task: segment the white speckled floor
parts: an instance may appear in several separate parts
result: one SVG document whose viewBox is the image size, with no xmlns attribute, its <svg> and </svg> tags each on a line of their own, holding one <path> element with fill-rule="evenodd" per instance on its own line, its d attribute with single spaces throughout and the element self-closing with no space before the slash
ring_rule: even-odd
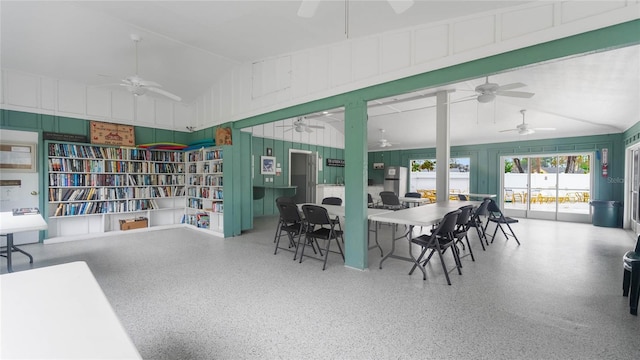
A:
<svg viewBox="0 0 640 360">
<path fill-rule="evenodd" d="M 601 228 L 586 224 L 525 220 L 514 226 L 523 245 L 500 238 L 483 253 L 473 234 L 476 262 L 463 258 L 463 276 L 452 273 L 452 286 L 448 286 L 437 259 L 427 268 L 428 279 L 424 282 L 418 270 L 413 276 L 406 275 L 411 264 L 393 259 L 386 260 L 383 270 L 378 269 L 379 252 L 372 250 L 369 258 L 370 270 L 362 271 L 344 268 L 338 255 L 330 256 L 326 272 L 319 261 L 306 260 L 301 264 L 292 261 L 292 253 L 283 251 L 274 256 L 272 242 L 276 218 L 260 218 L 255 221 L 256 229 L 241 236 L 224 240 L 186 229 L 178 229 L 137 233 L 121 233 L 116 236 L 48 245 L 34 244 L 22 247 L 34 255 L 36 267 L 81 260 L 87 262 L 144 359 L 313 359 L 631 359 L 640 359 L 640 318 L 629 314 L 628 299 L 622 296 L 622 254 L 636 244 L 630 232 L 619 229 Z M 15 253 L 14 271 L 29 269 L 26 258 Z M 6 272 L 6 262 L 3 258 L 0 265 Z M 389 249 L 390 243 L 385 241 L 382 248 Z"/>
</svg>

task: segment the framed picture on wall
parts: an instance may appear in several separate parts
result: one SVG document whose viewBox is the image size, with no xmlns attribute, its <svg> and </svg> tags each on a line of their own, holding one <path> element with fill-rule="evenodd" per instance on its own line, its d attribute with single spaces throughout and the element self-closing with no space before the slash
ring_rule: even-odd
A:
<svg viewBox="0 0 640 360">
<path fill-rule="evenodd" d="M 36 144 L 20 143 L 4 143 L 0 145 L 0 169 L 4 172 L 36 172 Z"/>
<path fill-rule="evenodd" d="M 272 156 L 261 156 L 261 174 L 264 175 L 275 175 L 276 173 L 276 158 Z"/>
</svg>

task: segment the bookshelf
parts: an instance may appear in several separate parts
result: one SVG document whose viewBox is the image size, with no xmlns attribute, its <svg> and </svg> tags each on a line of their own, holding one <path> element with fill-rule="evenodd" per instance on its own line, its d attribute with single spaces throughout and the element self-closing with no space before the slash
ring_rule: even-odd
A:
<svg viewBox="0 0 640 360">
<path fill-rule="evenodd" d="M 120 229 L 120 220 L 143 217 L 148 217 L 148 227 L 178 224 L 184 211 L 185 181 L 185 154 L 181 151 L 153 150 L 46 141 L 47 156 L 48 206 L 42 214 L 48 218 L 49 226 L 48 238 L 108 232 Z"/>
<path fill-rule="evenodd" d="M 210 231 L 220 236 L 223 236 L 223 217 L 224 207 L 223 184 L 223 149 L 220 147 L 208 147 L 189 151 L 185 153 L 186 161 L 185 165 L 186 177 L 186 207 L 183 222 L 197 228 Z"/>
</svg>

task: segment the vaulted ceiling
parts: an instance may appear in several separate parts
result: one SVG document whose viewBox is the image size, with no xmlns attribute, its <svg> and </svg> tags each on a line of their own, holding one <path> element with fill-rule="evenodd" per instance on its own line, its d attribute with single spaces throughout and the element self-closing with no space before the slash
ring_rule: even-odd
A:
<svg viewBox="0 0 640 360">
<path fill-rule="evenodd" d="M 320 1 L 313 17 L 305 18 L 296 15 L 302 1 L 91 1 L 73 2 L 51 1 L 1 1 L 0 6 L 1 68 L 96 85 L 115 82 L 135 72 L 134 47 L 129 35 L 135 33 L 144 37 L 139 46 L 139 67 L 141 77 L 161 83 L 163 88 L 180 95 L 186 103 L 192 102 L 228 71 L 239 64 L 275 55 L 329 44 L 391 30 L 520 5 L 528 1 L 449 1 L 417 0 L 408 11 L 397 15 L 386 1 Z M 404 102 L 397 99 L 444 90 L 456 90 L 451 93 L 451 131 L 452 145 L 501 141 L 517 141 L 523 137 L 514 132 L 499 133 L 522 122 L 521 109 L 527 109 L 525 121 L 533 127 L 555 127 L 556 131 L 542 131 L 524 136 L 528 138 L 557 137 L 621 132 L 638 121 L 640 90 L 640 52 L 638 47 L 628 48 L 556 61 L 501 74 L 491 74 L 489 81 L 503 85 L 516 82 L 527 84 L 519 90 L 536 93 L 531 99 L 499 97 L 490 105 L 461 100 L 474 94 L 473 89 L 486 80 L 482 78 L 382 100 L 378 102 L 394 101 L 393 105 L 375 106 L 370 109 L 369 129 L 370 149 L 376 150 L 381 128 L 385 129 L 385 137 L 399 148 L 427 147 L 435 145 L 435 136 L 430 128 L 434 120 L 433 97 Z M 341 126 L 334 121 L 331 126 Z"/>
</svg>

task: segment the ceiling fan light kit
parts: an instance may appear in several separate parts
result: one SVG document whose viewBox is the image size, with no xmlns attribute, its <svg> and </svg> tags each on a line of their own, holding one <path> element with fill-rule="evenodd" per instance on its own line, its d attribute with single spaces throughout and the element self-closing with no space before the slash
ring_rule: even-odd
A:
<svg viewBox="0 0 640 360">
<path fill-rule="evenodd" d="M 525 115 L 526 111 L 527 110 L 523 109 L 519 111 L 522 115 L 522 123 L 517 125 L 516 128 L 512 129 L 501 130 L 500 132 L 508 132 L 517 131 L 518 135 L 529 135 L 534 133 L 539 130 L 544 131 L 550 130 L 549 131 L 555 130 L 555 128 L 531 128 L 530 129 L 529 124 L 525 123 Z"/>
<path fill-rule="evenodd" d="M 483 93 L 485 94 L 479 94 L 477 98 L 478 102 L 483 103 L 487 103 L 492 102 L 495 98 L 496 97 L 495 94 L 487 93 Z"/>
</svg>

